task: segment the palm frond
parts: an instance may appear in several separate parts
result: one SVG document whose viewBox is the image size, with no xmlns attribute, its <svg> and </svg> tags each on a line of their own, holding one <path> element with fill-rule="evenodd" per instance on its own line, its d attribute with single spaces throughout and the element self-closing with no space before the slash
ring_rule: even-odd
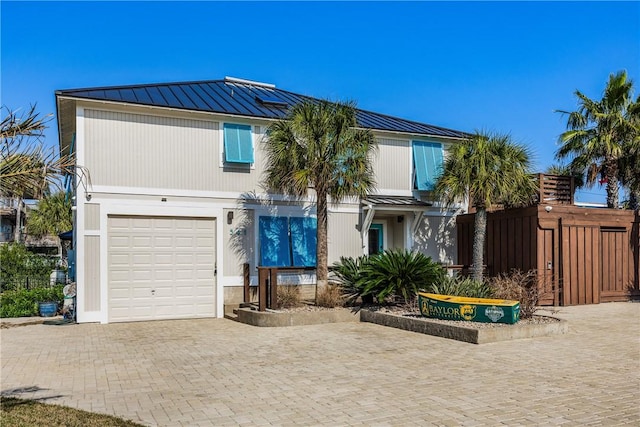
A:
<svg viewBox="0 0 640 427">
<path fill-rule="evenodd" d="M 557 160 L 570 159 L 570 169 L 587 176 L 587 185 L 594 185 L 599 174 L 607 180 L 607 199 L 612 202 L 612 207 L 617 207 L 617 181 L 624 182 L 626 163 L 622 160 L 630 150 L 626 142 L 639 138 L 638 128 L 634 122 L 636 107 L 632 101 L 633 82 L 627 78 L 626 70 L 610 75 L 600 100 L 593 100 L 579 91 L 574 92 L 578 102 L 578 109 L 572 112 L 557 111 L 567 116 L 567 130 L 559 136 L 559 148 L 556 154 Z"/>
<path fill-rule="evenodd" d="M 53 148 L 46 149 L 41 140 L 46 124 L 51 116 L 40 117 L 35 111 L 35 106 L 32 106 L 27 113 L 20 115 L 16 112 L 3 107 L 6 112 L 0 127 L 1 142 L 0 151 L 0 195 L 7 197 L 23 197 L 32 198 L 41 197 L 51 185 L 55 186 L 59 184 L 59 178 L 62 173 L 69 171 L 73 164 L 73 160 L 66 157 L 58 157 Z"/>
</svg>

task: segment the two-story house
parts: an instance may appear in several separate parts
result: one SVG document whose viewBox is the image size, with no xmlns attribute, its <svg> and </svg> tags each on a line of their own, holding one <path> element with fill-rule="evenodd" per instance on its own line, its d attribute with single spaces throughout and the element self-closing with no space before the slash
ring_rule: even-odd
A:
<svg viewBox="0 0 640 427">
<path fill-rule="evenodd" d="M 224 80 L 63 90 L 56 92 L 60 145 L 62 153 L 75 155 L 77 166 L 73 184 L 75 207 L 74 247 L 76 256 L 78 322 L 109 322 L 196 317 L 223 317 L 223 304 L 242 301 L 243 264 L 249 263 L 252 283 L 256 281 L 256 266 L 315 265 L 315 210 L 312 192 L 307 199 L 295 200 L 268 192 L 261 186 L 267 126 L 286 115 L 288 107 L 307 97 L 267 84 L 231 78 Z M 351 200 L 329 207 L 329 263 L 343 256 L 358 256 L 392 248 L 416 249 L 443 263 L 453 263 L 456 252 L 454 211 L 437 208 L 430 191 L 448 146 L 465 137 L 465 133 L 358 109 L 357 119 L 360 126 L 372 129 L 379 145 L 374 161 L 377 191 L 363 200 Z M 300 283 L 312 283 L 315 277 L 302 275 L 296 278 Z"/>
</svg>

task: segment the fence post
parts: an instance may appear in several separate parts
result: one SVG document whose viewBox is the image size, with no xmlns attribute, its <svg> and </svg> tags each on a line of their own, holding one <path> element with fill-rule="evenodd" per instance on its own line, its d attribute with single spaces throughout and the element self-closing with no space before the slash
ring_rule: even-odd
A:
<svg viewBox="0 0 640 427">
<path fill-rule="evenodd" d="M 244 263 L 243 266 L 243 273 L 244 295 L 244 303 L 250 303 L 250 272 L 249 263 Z"/>
<path fill-rule="evenodd" d="M 277 277 L 278 269 L 276 268 L 269 269 L 270 275 L 269 285 L 270 289 L 269 308 L 272 309 L 277 309 Z"/>
<path fill-rule="evenodd" d="M 268 273 L 268 269 L 259 267 L 258 270 L 258 306 L 259 311 L 266 311 L 267 301 L 267 281 L 269 277 Z"/>
</svg>

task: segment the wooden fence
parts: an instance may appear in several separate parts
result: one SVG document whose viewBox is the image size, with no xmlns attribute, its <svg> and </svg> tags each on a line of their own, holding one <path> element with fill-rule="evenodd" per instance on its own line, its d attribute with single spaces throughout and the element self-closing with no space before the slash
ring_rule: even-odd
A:
<svg viewBox="0 0 640 427">
<path fill-rule="evenodd" d="M 488 214 L 485 248 L 485 261 L 488 275 L 495 275 L 515 269 L 526 271 L 536 269 L 540 278 L 543 297 L 540 304 L 573 305 L 625 300 L 640 295 L 640 234 L 640 217 L 631 211 L 582 208 L 570 205 L 543 205 L 492 212 Z M 471 264 L 473 239 L 474 214 L 457 216 L 458 264 Z"/>
</svg>

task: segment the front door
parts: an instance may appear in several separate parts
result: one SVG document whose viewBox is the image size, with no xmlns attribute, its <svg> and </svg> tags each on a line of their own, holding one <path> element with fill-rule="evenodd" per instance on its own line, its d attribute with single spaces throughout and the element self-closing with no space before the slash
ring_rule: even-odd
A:
<svg viewBox="0 0 640 427">
<path fill-rule="evenodd" d="M 383 224 L 371 224 L 368 234 L 368 239 L 369 255 L 375 254 L 383 251 L 384 247 L 383 242 L 384 242 L 383 229 Z"/>
</svg>

